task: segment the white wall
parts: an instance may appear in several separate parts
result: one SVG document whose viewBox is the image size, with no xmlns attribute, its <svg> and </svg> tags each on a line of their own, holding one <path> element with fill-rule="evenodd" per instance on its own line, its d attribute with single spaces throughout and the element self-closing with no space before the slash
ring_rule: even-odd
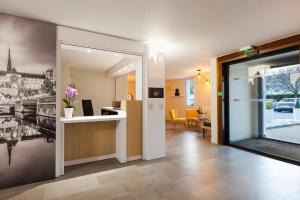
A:
<svg viewBox="0 0 300 200">
<path fill-rule="evenodd" d="M 211 92 L 210 91 L 211 97 L 211 138 L 211 142 L 217 144 L 218 142 L 218 126 L 217 107 L 217 66 L 217 60 L 216 58 L 212 58 L 210 64 L 210 68 Z"/>
<path fill-rule="evenodd" d="M 83 99 L 90 99 L 92 100 L 94 115 L 101 115 L 101 107 L 112 106 L 112 101 L 115 100 L 115 78 L 106 77 L 105 72 L 95 71 L 79 70 L 75 70 L 71 73 L 70 78 L 71 84 L 74 84 L 78 91 L 78 94 L 75 99 L 79 101 L 76 104 L 76 108 L 74 111 L 74 116 L 83 116 L 82 102 L 80 101 Z"/>
<path fill-rule="evenodd" d="M 136 90 L 135 88 L 136 95 L 135 93 L 136 100 L 142 100 L 143 98 L 143 66 L 142 59 L 138 61 L 136 65 L 135 76 L 135 84 Z"/>
<path fill-rule="evenodd" d="M 128 90 L 128 83 L 127 74 L 125 74 L 125 75 L 117 77 L 116 80 L 116 100 L 118 101 L 127 100 Z"/>
</svg>

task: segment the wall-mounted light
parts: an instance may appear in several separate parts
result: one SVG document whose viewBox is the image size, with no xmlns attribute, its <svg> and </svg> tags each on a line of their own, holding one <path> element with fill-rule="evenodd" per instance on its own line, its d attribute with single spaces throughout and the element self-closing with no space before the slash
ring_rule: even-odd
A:
<svg viewBox="0 0 300 200">
<path fill-rule="evenodd" d="M 210 80 L 208 79 L 206 79 L 205 82 L 206 85 L 210 85 Z"/>
</svg>

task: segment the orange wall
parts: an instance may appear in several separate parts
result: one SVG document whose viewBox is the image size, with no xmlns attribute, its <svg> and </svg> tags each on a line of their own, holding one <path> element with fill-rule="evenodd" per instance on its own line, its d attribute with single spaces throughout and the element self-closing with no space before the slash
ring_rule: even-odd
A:
<svg viewBox="0 0 300 200">
<path fill-rule="evenodd" d="M 184 79 L 180 79 L 166 80 L 166 109 L 165 111 L 166 119 L 169 119 L 169 113 L 168 113 L 170 109 L 177 109 L 178 113 L 178 117 L 185 117 L 185 109 L 188 108 L 193 108 L 193 107 L 186 106 L 185 95 L 185 80 L 190 78 L 186 78 Z M 210 108 L 210 84 L 207 84 L 203 83 L 203 80 L 208 79 L 210 75 L 206 74 L 202 76 L 200 81 L 197 77 L 194 78 L 195 82 L 195 106 L 194 108 L 198 108 L 199 105 L 204 106 L 202 107 Z M 175 88 L 178 88 L 180 92 L 181 97 L 180 95 L 179 97 L 175 96 Z M 210 112 L 208 115 L 210 116 Z"/>
<path fill-rule="evenodd" d="M 128 93 L 132 94 L 133 96 L 134 101 L 136 98 L 136 85 L 135 74 L 132 73 L 127 75 L 128 85 Z"/>
</svg>

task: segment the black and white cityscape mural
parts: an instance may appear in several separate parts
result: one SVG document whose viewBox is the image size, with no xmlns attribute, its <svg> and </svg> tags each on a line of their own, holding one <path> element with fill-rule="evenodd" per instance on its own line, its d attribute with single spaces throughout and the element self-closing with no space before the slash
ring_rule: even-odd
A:
<svg viewBox="0 0 300 200">
<path fill-rule="evenodd" d="M 55 90 L 56 86 L 56 25 L 17 17 L 8 15 L 0 14 L 0 189 L 34 182 L 49 179 L 55 177 L 55 166 L 56 100 L 56 94 Z"/>
</svg>

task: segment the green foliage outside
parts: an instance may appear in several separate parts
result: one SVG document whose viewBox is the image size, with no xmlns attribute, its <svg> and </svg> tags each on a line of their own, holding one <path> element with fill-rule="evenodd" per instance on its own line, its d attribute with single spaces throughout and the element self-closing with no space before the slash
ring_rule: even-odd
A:
<svg viewBox="0 0 300 200">
<path fill-rule="evenodd" d="M 298 98 L 296 102 L 295 108 L 300 109 L 300 99 Z"/>
<path fill-rule="evenodd" d="M 266 105 L 266 109 L 273 109 L 273 103 L 271 102 L 266 102 L 265 107 Z"/>
<path fill-rule="evenodd" d="M 273 99 L 277 101 L 277 102 L 284 98 L 296 98 L 296 97 L 300 98 L 300 94 L 273 94 L 271 95 L 266 95 L 266 99 Z"/>
</svg>

